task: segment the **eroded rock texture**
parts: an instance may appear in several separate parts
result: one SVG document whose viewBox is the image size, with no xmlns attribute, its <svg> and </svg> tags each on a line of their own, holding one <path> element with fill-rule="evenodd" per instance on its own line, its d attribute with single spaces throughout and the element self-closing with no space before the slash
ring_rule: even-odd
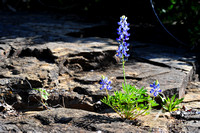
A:
<svg viewBox="0 0 200 133">
<path fill-rule="evenodd" d="M 32 14 L 28 15 L 27 14 L 7 15 L 1 14 L 2 21 L 0 22 L 3 29 L 0 33 L 0 60 L 0 87 L 4 98 L 6 102 L 13 104 L 16 109 L 40 109 L 38 101 L 39 95 L 32 88 L 46 88 L 50 94 L 50 99 L 46 102 L 51 106 L 60 106 L 72 108 L 82 109 L 90 111 L 95 111 L 95 103 L 105 95 L 105 91 L 99 91 L 101 75 L 105 75 L 111 79 L 113 87 L 110 93 L 116 90 L 120 90 L 123 79 L 122 68 L 119 60 L 115 55 L 118 45 L 115 40 L 98 36 L 94 33 L 87 33 L 88 29 L 97 29 L 100 25 L 101 29 L 107 23 L 103 22 L 96 23 L 80 22 L 75 16 L 66 16 L 56 20 L 56 16 Z M 185 94 L 185 89 L 189 81 L 191 81 L 195 73 L 195 57 L 182 49 L 161 45 L 141 43 L 130 41 L 131 47 L 130 52 L 131 56 L 125 66 L 126 72 L 127 82 L 140 88 L 143 86 L 149 90 L 149 84 L 153 83 L 157 78 L 160 82 L 161 88 L 166 95 L 170 96 L 176 93 L 182 98 Z M 80 34 L 80 36 L 72 36 L 73 33 Z"/>
</svg>

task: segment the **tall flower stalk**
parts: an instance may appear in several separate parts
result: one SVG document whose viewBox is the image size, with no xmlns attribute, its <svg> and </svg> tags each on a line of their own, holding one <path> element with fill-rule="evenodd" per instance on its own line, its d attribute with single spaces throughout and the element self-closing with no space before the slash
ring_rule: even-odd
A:
<svg viewBox="0 0 200 133">
<path fill-rule="evenodd" d="M 128 47 L 129 45 L 130 44 L 125 41 L 129 40 L 130 33 L 129 35 L 128 30 L 131 28 L 127 27 L 131 24 L 127 23 L 127 18 L 124 14 L 121 18 L 120 16 L 120 22 L 118 22 L 119 28 L 117 29 L 118 31 L 119 38 L 117 38 L 117 40 L 119 44 L 119 46 L 117 52 L 116 50 L 117 54 L 116 56 L 117 56 L 121 59 L 123 68 L 124 82 L 125 86 L 127 85 L 126 81 L 125 70 L 125 63 L 128 59 L 128 58 L 130 55 L 126 52 L 129 51 Z"/>
</svg>

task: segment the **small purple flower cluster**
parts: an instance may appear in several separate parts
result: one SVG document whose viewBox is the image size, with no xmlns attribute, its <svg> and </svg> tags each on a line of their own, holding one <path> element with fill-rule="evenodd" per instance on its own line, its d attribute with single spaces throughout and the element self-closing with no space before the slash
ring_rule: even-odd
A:
<svg viewBox="0 0 200 133">
<path fill-rule="evenodd" d="M 111 85 L 110 87 L 111 81 L 108 81 L 108 78 L 103 76 L 102 77 L 100 84 L 103 86 L 99 89 L 101 90 L 105 88 L 108 90 L 111 90 L 112 89 Z"/>
<path fill-rule="evenodd" d="M 155 97 L 159 94 L 158 93 L 162 91 L 160 88 L 160 83 L 159 85 L 158 80 L 157 80 L 152 84 L 150 84 L 150 88 L 151 86 L 152 88 L 150 92 L 152 95 L 152 92 Z"/>
<path fill-rule="evenodd" d="M 129 25 L 126 20 L 127 20 L 127 17 L 123 15 L 120 19 L 120 22 L 118 22 L 118 25 L 120 25 L 118 29 L 118 32 L 119 38 L 117 38 L 117 40 L 119 43 L 120 44 L 117 51 L 116 50 L 117 54 L 116 56 L 117 56 L 122 59 L 122 58 L 126 57 L 127 58 L 131 55 L 127 54 L 129 44 L 124 41 L 129 40 L 130 33 L 129 35 L 128 31 L 130 28 L 128 27 Z"/>
</svg>

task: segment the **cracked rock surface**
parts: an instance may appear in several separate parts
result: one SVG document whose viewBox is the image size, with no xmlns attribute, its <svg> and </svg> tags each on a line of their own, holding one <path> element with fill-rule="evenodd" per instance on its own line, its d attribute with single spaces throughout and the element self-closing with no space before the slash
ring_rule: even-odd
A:
<svg viewBox="0 0 200 133">
<path fill-rule="evenodd" d="M 33 91 L 33 88 L 45 88 L 50 94 L 47 104 L 52 107 L 59 106 L 90 111 L 91 115 L 98 110 L 95 104 L 107 93 L 99 90 L 100 86 L 99 83 L 102 74 L 106 76 L 112 81 L 113 89 L 108 93 L 112 94 L 114 91 L 122 89 L 121 84 L 123 80 L 122 68 L 119 60 L 115 55 L 118 45 L 116 41 L 110 38 L 104 38 L 100 36 L 96 36 L 96 33 L 83 33 L 85 29 L 94 29 L 100 26 L 102 27 L 107 24 L 105 22 L 93 23 L 80 21 L 76 16 L 63 16 L 57 19 L 56 15 L 40 14 L 6 14 L 1 11 L 0 16 L 2 18 L 0 30 L 0 84 L 1 96 L 5 101 L 16 109 L 21 110 L 44 110 L 38 101 L 40 95 Z M 139 88 L 144 87 L 150 91 L 149 85 L 158 79 L 162 90 L 168 96 L 176 94 L 180 97 L 184 97 L 188 83 L 193 79 L 196 73 L 196 56 L 183 49 L 162 45 L 130 41 L 131 48 L 130 51 L 131 56 L 125 66 L 127 81 L 130 85 L 135 85 Z M 48 125 L 52 123 L 57 126 L 56 131 L 59 126 L 64 131 L 80 130 L 79 126 L 73 125 L 81 125 L 83 132 L 95 131 L 102 130 L 106 132 L 114 132 L 120 130 L 127 131 L 126 128 L 130 128 L 134 131 L 142 130 L 123 123 L 115 122 L 103 122 L 105 117 L 100 115 L 101 122 L 90 125 L 80 121 L 84 121 L 85 116 L 81 116 L 79 123 L 76 118 L 62 116 L 46 117 L 42 115 L 37 115 L 34 119 L 38 119 L 38 124 L 32 125 L 32 129 L 36 128 L 36 132 L 43 132 L 40 126 Z M 23 132 L 27 129 L 26 127 L 33 118 L 31 118 L 29 122 L 23 122 L 10 123 L 12 129 Z M 0 130 L 4 131 L 9 126 L 2 123 Z M 84 37 L 72 36 L 73 33 L 81 33 Z M 196 102 L 193 98 L 191 104 L 200 103 L 198 98 Z M 68 123 L 67 128 L 63 125 L 58 125 L 58 123 Z M 185 103 L 191 100 L 186 94 Z M 199 96 L 193 92 L 194 98 Z M 186 93 L 192 93 L 192 89 Z M 112 123 L 109 126 L 104 123 Z M 115 129 L 111 129 L 111 127 L 119 127 Z M 16 127 L 17 123 L 21 125 Z M 117 129 L 124 126 L 125 128 Z M 87 34 L 86 38 L 83 34 Z"/>
</svg>

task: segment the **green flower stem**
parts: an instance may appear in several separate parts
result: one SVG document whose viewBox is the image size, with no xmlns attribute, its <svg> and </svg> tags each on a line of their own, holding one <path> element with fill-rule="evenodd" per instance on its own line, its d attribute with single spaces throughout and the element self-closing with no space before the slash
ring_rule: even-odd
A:
<svg viewBox="0 0 200 133">
<path fill-rule="evenodd" d="M 107 90 L 106 88 L 106 93 L 108 99 L 109 97 L 109 95 Z"/>
<path fill-rule="evenodd" d="M 122 54 L 122 59 L 123 71 L 124 80 L 125 86 L 127 85 L 126 82 L 125 69 L 125 63 L 124 56 Z"/>
<path fill-rule="evenodd" d="M 48 110 L 47 106 L 46 106 L 44 101 L 43 100 L 42 98 L 41 100 L 43 105 L 46 109 L 47 110 Z"/>
</svg>

